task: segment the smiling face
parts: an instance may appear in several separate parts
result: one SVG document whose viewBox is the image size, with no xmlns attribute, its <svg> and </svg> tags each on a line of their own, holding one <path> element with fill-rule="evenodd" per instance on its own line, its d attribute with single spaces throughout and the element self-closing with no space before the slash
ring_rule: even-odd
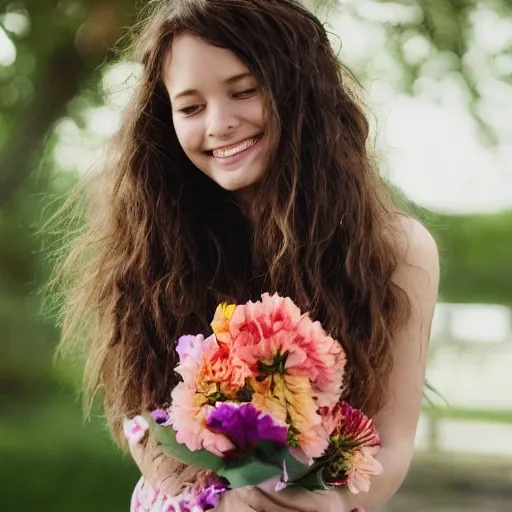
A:
<svg viewBox="0 0 512 512">
<path fill-rule="evenodd" d="M 262 93 L 256 80 L 242 62 L 229 50 L 213 46 L 189 34 L 182 34 L 175 39 L 165 65 L 164 79 L 171 101 L 173 122 L 179 143 L 192 163 L 224 189 L 243 193 L 253 189 L 266 172 L 268 151 Z"/>
</svg>

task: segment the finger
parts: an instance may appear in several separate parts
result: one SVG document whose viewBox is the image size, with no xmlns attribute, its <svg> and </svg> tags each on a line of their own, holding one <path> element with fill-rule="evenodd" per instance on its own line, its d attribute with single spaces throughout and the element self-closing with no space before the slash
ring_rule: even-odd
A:
<svg viewBox="0 0 512 512">
<path fill-rule="evenodd" d="M 300 512 L 305 511 L 309 512 L 314 509 L 308 509 L 300 508 L 296 502 L 291 502 L 283 499 L 277 496 L 281 493 L 272 493 L 268 494 L 256 487 L 245 487 L 236 490 L 239 494 L 245 503 L 249 504 L 253 509 L 259 512 Z"/>
<path fill-rule="evenodd" d="M 311 491 L 298 487 L 289 487 L 278 492 L 266 492 L 258 487 L 258 489 L 266 498 L 270 502 L 274 503 L 274 507 L 280 507 L 285 510 L 299 512 L 350 512 L 352 507 L 348 505 L 346 498 L 342 493 L 335 490 L 325 491 Z"/>
<path fill-rule="evenodd" d="M 315 512 L 320 509 L 323 512 L 330 512 L 326 506 L 318 508 L 314 493 L 305 489 L 296 487 L 290 487 L 277 492 L 273 489 L 272 491 L 268 492 L 259 488 L 258 489 L 263 496 L 276 507 L 280 507 L 288 511 L 292 510 L 298 512 Z"/>
<path fill-rule="evenodd" d="M 276 491 L 276 487 L 279 483 L 281 479 L 279 476 L 275 476 L 268 479 L 255 486 L 264 492 L 268 494 L 275 493 Z"/>
<path fill-rule="evenodd" d="M 330 490 L 323 490 L 315 491 L 314 494 L 318 502 L 318 510 L 323 510 L 331 512 L 366 512 L 364 508 L 358 507 L 353 508 L 353 503 L 346 488 L 345 489 L 335 488 Z"/>
<path fill-rule="evenodd" d="M 250 504 L 246 503 L 243 498 L 238 489 L 234 489 L 226 492 L 221 496 L 219 504 L 215 507 L 214 512 L 255 512 L 257 509 L 253 508 Z M 261 511 L 258 509 L 258 512 L 263 512 Z"/>
</svg>

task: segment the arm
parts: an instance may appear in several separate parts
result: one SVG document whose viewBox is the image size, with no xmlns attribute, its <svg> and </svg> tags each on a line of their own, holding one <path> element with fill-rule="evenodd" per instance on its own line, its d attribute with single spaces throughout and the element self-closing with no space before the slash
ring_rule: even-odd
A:
<svg viewBox="0 0 512 512">
<path fill-rule="evenodd" d="M 383 474 L 372 479 L 372 485 L 369 493 L 348 497 L 353 507 L 359 506 L 371 511 L 391 498 L 400 487 L 407 473 L 413 456 L 415 436 L 425 388 L 425 373 L 431 322 L 437 298 L 439 279 L 439 264 L 436 244 L 428 231 L 417 221 L 407 220 L 406 228 L 408 245 L 404 249 L 405 254 L 402 262 L 397 269 L 394 281 L 408 294 L 411 305 L 411 317 L 396 335 L 394 346 L 394 367 L 390 377 L 387 405 L 373 418 L 381 438 L 381 449 L 377 457 L 384 467 Z"/>
<path fill-rule="evenodd" d="M 411 316 L 396 335 L 393 343 L 394 365 L 390 378 L 385 407 L 373 418 L 381 439 L 381 448 L 377 457 L 384 469 L 383 475 L 373 477 L 370 492 L 354 495 L 344 489 L 317 493 L 309 493 L 309 497 L 304 496 L 306 491 L 273 493 L 267 488 L 267 496 L 294 511 L 310 512 L 315 510 L 345 512 L 355 509 L 363 509 L 370 512 L 381 506 L 393 496 L 402 484 L 410 465 L 414 450 L 414 442 L 425 386 L 425 373 L 431 322 L 437 298 L 439 278 L 439 265 L 436 245 L 430 234 L 419 222 L 408 219 L 405 224 L 406 240 L 403 258 L 396 271 L 394 281 L 408 294 L 411 305 Z M 265 510 L 257 505 L 253 505 L 256 510 Z"/>
<path fill-rule="evenodd" d="M 135 462 L 139 468 L 145 480 L 153 489 L 162 491 L 170 495 L 176 495 L 180 493 L 185 485 L 195 481 L 201 471 L 199 468 L 184 465 L 169 457 L 164 455 L 158 443 L 148 434 L 141 440 L 136 439 L 129 443 L 130 452 Z"/>
<path fill-rule="evenodd" d="M 133 492 L 131 503 L 130 512 L 159 512 L 195 510 L 195 508 L 183 504 L 182 500 L 185 495 L 183 491 L 192 484 L 196 484 L 203 488 L 207 486 L 207 473 L 199 468 L 182 464 L 165 455 L 156 441 L 146 433 L 144 438 L 136 437 L 132 438 L 129 443 L 130 451 L 142 475 Z M 221 497 L 220 502 L 215 509 L 216 512 L 252 512 L 256 511 L 248 504 L 257 501 L 266 505 L 270 502 L 264 495 L 260 496 L 257 490 L 250 488 L 225 492 Z M 289 512 L 278 508 L 272 508 L 272 512 Z"/>
</svg>

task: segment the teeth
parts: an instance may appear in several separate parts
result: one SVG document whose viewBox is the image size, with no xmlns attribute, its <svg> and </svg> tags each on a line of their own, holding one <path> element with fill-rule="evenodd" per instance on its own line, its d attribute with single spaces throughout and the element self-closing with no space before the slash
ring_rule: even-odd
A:
<svg viewBox="0 0 512 512">
<path fill-rule="evenodd" d="M 252 146 L 257 142 L 257 138 L 252 138 L 254 139 L 249 139 L 232 148 L 228 149 L 220 149 L 213 151 L 213 155 L 218 158 L 227 158 L 235 155 L 241 152 L 246 150 Z"/>
</svg>

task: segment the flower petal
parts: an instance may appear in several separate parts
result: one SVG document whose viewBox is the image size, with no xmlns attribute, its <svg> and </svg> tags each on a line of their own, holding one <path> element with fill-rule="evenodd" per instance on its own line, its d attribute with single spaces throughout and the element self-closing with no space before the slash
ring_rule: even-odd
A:
<svg viewBox="0 0 512 512">
<path fill-rule="evenodd" d="M 141 441 L 150 427 L 146 419 L 142 416 L 136 416 L 131 419 L 125 419 L 123 424 L 123 428 L 124 434 L 126 438 L 130 444 L 135 444 Z"/>
<path fill-rule="evenodd" d="M 229 402 L 216 403 L 215 409 L 209 415 L 206 421 L 208 428 L 214 432 L 224 434 L 227 438 L 231 440 L 237 449 L 243 452 L 251 450 L 257 446 L 260 441 L 269 441 L 286 446 L 287 432 L 287 427 L 278 423 L 269 415 L 263 413 L 257 409 L 250 403 L 240 405 L 240 404 Z"/>
</svg>

